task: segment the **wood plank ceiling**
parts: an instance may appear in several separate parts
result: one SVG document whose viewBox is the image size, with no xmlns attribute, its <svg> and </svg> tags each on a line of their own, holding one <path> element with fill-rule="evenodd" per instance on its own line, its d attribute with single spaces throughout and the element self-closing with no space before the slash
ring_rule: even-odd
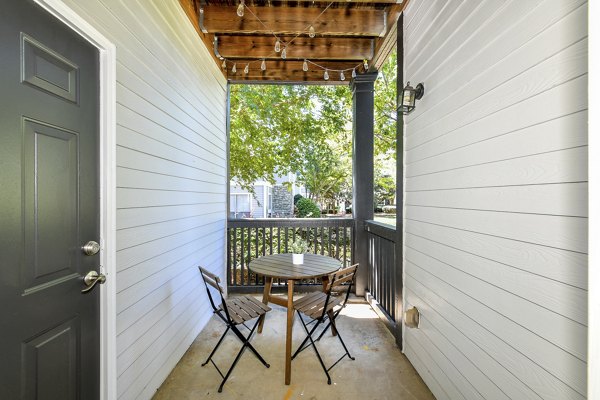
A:
<svg viewBox="0 0 600 400">
<path fill-rule="evenodd" d="M 358 75 L 365 72 L 365 64 L 371 72 L 378 69 L 396 45 L 396 21 L 409 0 L 303 0 L 289 1 L 243 0 L 243 16 L 238 15 L 241 0 L 178 0 L 204 43 L 228 80 L 233 83 L 296 83 L 347 84 L 354 69 Z M 277 53 L 275 46 L 278 39 L 282 49 Z M 285 59 L 281 56 L 285 48 Z M 326 72 L 330 79 L 325 79 Z"/>
</svg>

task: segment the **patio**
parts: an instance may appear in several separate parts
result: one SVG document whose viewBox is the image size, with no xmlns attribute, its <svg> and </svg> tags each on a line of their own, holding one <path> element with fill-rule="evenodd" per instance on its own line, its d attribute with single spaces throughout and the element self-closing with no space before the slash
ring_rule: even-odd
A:
<svg viewBox="0 0 600 400">
<path fill-rule="evenodd" d="M 328 385 L 312 349 L 300 354 L 292 364 L 292 381 L 290 386 L 284 385 L 283 378 L 286 310 L 281 306 L 271 305 L 273 310 L 268 314 L 263 333 L 253 337 L 252 343 L 272 367 L 265 370 L 249 351 L 243 355 L 221 393 L 216 393 L 220 377 L 212 365 L 201 366 L 224 330 L 224 324 L 214 316 L 199 335 L 154 396 L 153 400 L 177 400 L 206 398 L 241 399 L 342 399 L 346 400 L 361 399 L 393 399 L 422 400 L 435 398 L 410 363 L 395 344 L 394 338 L 377 315 L 363 299 L 353 298 L 342 312 L 338 324 L 351 353 L 357 359 L 353 361 L 346 358 L 332 369 L 332 384 Z M 240 347 L 240 342 L 231 333 L 213 358 L 220 368 L 228 368 Z M 327 333 L 318 345 L 327 363 L 338 358 L 343 352 L 338 340 Z M 302 329 L 296 317 L 294 325 L 294 349 L 302 339 Z"/>
<path fill-rule="evenodd" d="M 3 2 L 0 41 L 2 71 L 0 170 L 1 194 L 0 299 L 6 311 L 1 314 L 0 399 L 33 398 L 99 400 L 321 398 L 480 400 L 583 400 L 600 395 L 600 364 L 597 249 L 597 195 L 592 195 L 598 173 L 597 114 L 587 103 L 596 79 L 588 60 L 600 47 L 588 38 L 588 16 L 597 14 L 598 3 L 584 0 L 481 1 L 435 0 L 301 0 L 292 2 L 253 0 L 29 0 Z M 272 84 L 349 85 L 353 98 L 352 158 L 353 184 L 352 218 L 293 221 L 229 221 L 231 88 L 253 83 Z M 299 232 L 311 238 L 310 253 L 334 256 L 347 265 L 359 262 L 355 300 L 338 321 L 356 361 L 344 360 L 332 370 L 334 383 L 329 387 L 314 355 L 306 351 L 292 365 L 291 385 L 284 385 L 284 309 L 274 305 L 262 334 L 252 340 L 272 367 L 267 370 L 246 353 L 219 395 L 217 371 L 201 365 L 224 328 L 212 316 L 197 269 L 200 264 L 227 284 L 230 293 L 260 293 L 265 282 L 248 268 L 257 256 L 287 252 L 287 241 Z M 426 91 L 413 109 L 395 112 L 397 204 L 396 229 L 373 219 L 374 82 L 386 57 L 395 48 L 397 56 L 397 91 L 422 83 Z M 215 360 L 228 366 L 240 343 L 231 336 Z M 421 317 L 417 328 L 409 329 L 403 316 L 414 307 Z M 325 358 L 339 353 L 336 339 Z M 362 298 L 377 302 L 376 312 Z M 302 331 L 296 321 L 295 344 Z"/>
</svg>

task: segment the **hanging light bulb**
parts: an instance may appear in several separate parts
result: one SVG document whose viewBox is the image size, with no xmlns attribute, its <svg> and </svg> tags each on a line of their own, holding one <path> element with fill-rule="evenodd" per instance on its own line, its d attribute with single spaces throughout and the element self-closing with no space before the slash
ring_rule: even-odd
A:
<svg viewBox="0 0 600 400">
<path fill-rule="evenodd" d="M 274 47 L 274 51 L 276 52 L 280 52 L 281 50 L 281 44 L 279 39 L 277 39 Z"/>
<path fill-rule="evenodd" d="M 343 81 L 345 80 L 345 76 L 343 71 L 341 71 L 340 74 L 340 80 Z"/>
<path fill-rule="evenodd" d="M 315 29 L 312 25 L 309 28 L 309 36 L 310 38 L 314 38 L 316 34 Z"/>
<path fill-rule="evenodd" d="M 285 60 L 287 56 L 287 52 L 286 47 L 284 47 L 281 52 L 281 58 Z"/>
<path fill-rule="evenodd" d="M 223 69 L 226 69 L 226 65 L 227 67 L 226 62 L 226 61 L 227 60 L 223 59 L 222 66 Z"/>
<path fill-rule="evenodd" d="M 307 72 L 308 70 L 308 63 L 306 59 L 305 59 L 303 63 L 303 64 L 302 68 L 304 72 Z"/>
<path fill-rule="evenodd" d="M 247 74 L 248 74 L 249 70 L 249 64 L 247 64 L 244 69 L 244 73 Z"/>
<path fill-rule="evenodd" d="M 356 69 L 355 67 L 352 71 L 352 78 L 356 78 Z"/>
<path fill-rule="evenodd" d="M 264 70 L 262 71 L 266 70 L 266 61 L 263 59 L 261 63 L 261 70 Z"/>
<path fill-rule="evenodd" d="M 237 14 L 239 17 L 243 17 L 244 15 L 244 0 L 240 0 L 240 3 L 237 8 Z"/>
<path fill-rule="evenodd" d="M 329 75 L 327 70 L 325 70 L 324 75 L 324 80 L 329 80 Z"/>
<path fill-rule="evenodd" d="M 234 64 L 231 71 L 235 74 L 237 71 L 236 65 L 234 62 Z"/>
<path fill-rule="evenodd" d="M 364 67 L 365 71 L 367 71 L 369 67 L 367 60 L 365 58 L 364 63 Z"/>
</svg>

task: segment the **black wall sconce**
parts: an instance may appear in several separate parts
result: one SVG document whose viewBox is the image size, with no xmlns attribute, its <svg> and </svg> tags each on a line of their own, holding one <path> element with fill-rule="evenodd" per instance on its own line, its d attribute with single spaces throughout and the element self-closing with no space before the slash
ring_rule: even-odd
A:
<svg viewBox="0 0 600 400">
<path fill-rule="evenodd" d="M 415 109 L 415 104 L 416 100 L 420 100 L 424 93 L 424 87 L 423 83 L 419 83 L 414 89 L 411 85 L 410 87 L 410 82 L 407 82 L 407 84 L 398 97 L 397 101 L 398 103 L 398 107 L 397 111 L 402 112 L 405 116 L 411 112 Z"/>
</svg>

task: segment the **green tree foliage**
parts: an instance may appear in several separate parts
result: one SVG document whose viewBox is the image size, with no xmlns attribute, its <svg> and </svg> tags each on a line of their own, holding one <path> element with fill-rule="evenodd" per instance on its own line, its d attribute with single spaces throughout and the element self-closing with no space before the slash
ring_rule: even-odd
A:
<svg viewBox="0 0 600 400">
<path fill-rule="evenodd" d="M 345 163 L 351 150 L 351 94 L 347 86 L 234 85 L 231 90 L 231 117 L 230 158 L 231 176 L 242 186 L 247 188 L 256 180 L 264 179 L 273 182 L 276 175 L 284 175 L 290 172 L 296 173 L 300 183 L 305 185 L 311 198 L 319 202 L 336 195 L 349 178 L 348 167 Z"/>
<path fill-rule="evenodd" d="M 328 203 L 346 200 L 351 197 L 352 107 L 352 95 L 348 86 L 286 85 L 232 85 L 230 103 L 230 173 L 233 179 L 244 188 L 248 188 L 257 180 L 273 181 L 277 175 L 285 175 L 289 172 L 297 174 L 299 182 L 308 189 L 309 198 L 324 206 Z M 395 52 L 383 66 L 375 85 L 375 157 L 395 158 L 396 114 L 396 57 Z"/>
<path fill-rule="evenodd" d="M 394 200 L 396 186 L 394 177 L 387 175 L 380 175 L 375 177 L 374 188 L 374 195 L 376 204 L 392 204 Z"/>
<path fill-rule="evenodd" d="M 396 157 L 396 127 L 397 115 L 396 110 L 397 86 L 397 55 L 394 50 L 380 69 L 378 77 L 375 83 L 374 110 L 374 137 L 375 156 Z"/>
<path fill-rule="evenodd" d="M 297 217 L 304 218 L 319 218 L 321 215 L 319 207 L 311 200 L 307 198 L 300 198 L 296 204 L 297 212 Z"/>
</svg>

